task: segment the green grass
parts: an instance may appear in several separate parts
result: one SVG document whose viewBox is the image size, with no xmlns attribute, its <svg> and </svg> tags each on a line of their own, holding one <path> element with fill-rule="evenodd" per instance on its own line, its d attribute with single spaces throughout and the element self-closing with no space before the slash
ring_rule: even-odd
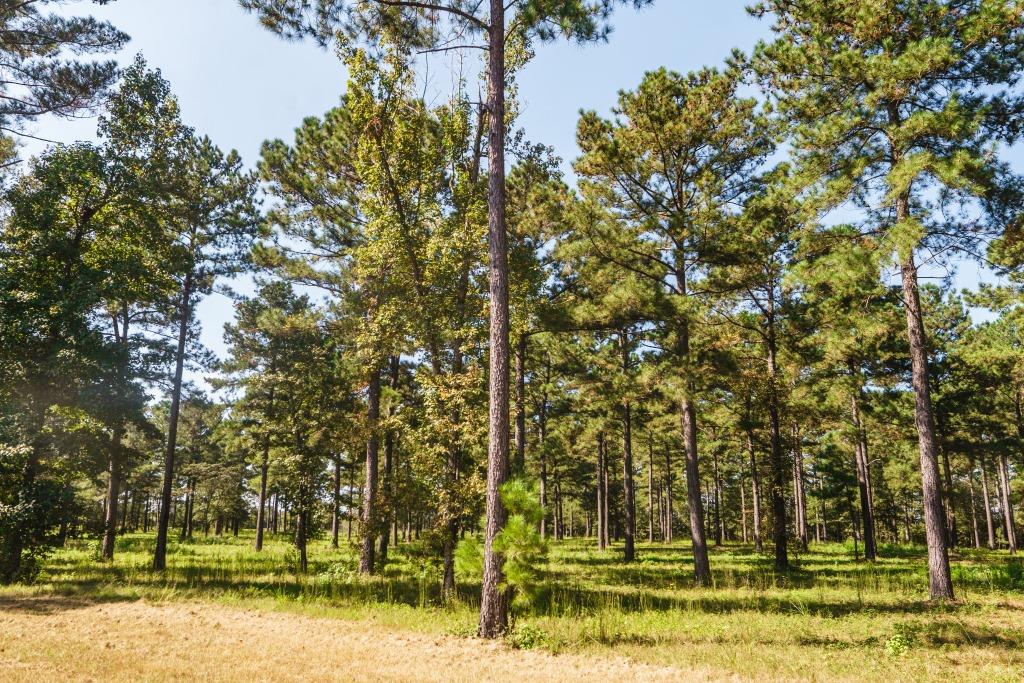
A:
<svg viewBox="0 0 1024 683">
<path fill-rule="evenodd" d="M 626 565 L 617 549 L 601 552 L 590 542 L 575 540 L 553 544 L 546 585 L 530 612 L 519 614 L 513 644 L 561 651 L 613 653 L 654 664 L 708 668 L 745 677 L 875 681 L 930 680 L 945 677 L 971 681 L 1020 681 L 1024 675 L 1024 564 L 1001 553 L 965 550 L 954 557 L 955 603 L 928 603 L 923 547 L 883 547 L 883 559 L 874 564 L 853 561 L 851 546 L 823 544 L 793 558 L 794 569 L 786 576 L 774 576 L 771 556 L 754 553 L 749 546 L 729 545 L 712 551 L 713 588 L 693 589 L 692 559 L 687 544 L 640 545 L 637 562 Z M 171 547 L 167 572 L 151 571 L 152 536 L 130 535 L 119 540 L 115 562 L 98 562 L 96 544 L 77 542 L 51 556 L 37 586 L 5 589 L 6 594 L 59 594 L 98 600 L 199 600 L 362 620 L 423 632 L 468 635 L 474 632 L 479 585 L 462 584 L 457 600 L 443 606 L 439 600 L 439 567 L 411 544 L 391 550 L 390 561 L 381 576 L 366 579 L 355 574 L 355 551 L 350 547 L 334 550 L 321 540 L 311 545 L 309 573 L 297 574 L 295 553 L 285 538 L 269 538 L 262 554 L 251 550 L 251 536 L 204 538 Z"/>
</svg>

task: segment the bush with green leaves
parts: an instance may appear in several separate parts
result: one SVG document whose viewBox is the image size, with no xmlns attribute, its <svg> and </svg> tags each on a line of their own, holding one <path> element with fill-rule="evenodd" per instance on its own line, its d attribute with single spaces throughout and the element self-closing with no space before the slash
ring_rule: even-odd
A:
<svg viewBox="0 0 1024 683">
<path fill-rule="evenodd" d="M 533 604 L 544 588 L 548 547 L 541 537 L 538 529 L 543 516 L 543 509 L 539 502 L 539 492 L 535 486 L 521 479 L 507 481 L 502 487 L 501 496 L 509 516 L 506 524 L 495 539 L 495 548 L 504 555 L 505 587 L 510 591 L 512 608 L 520 610 L 527 609 Z M 455 558 L 457 575 L 464 581 L 479 581 L 483 573 L 483 544 L 478 537 L 467 537 L 460 542 L 456 550 Z"/>
</svg>

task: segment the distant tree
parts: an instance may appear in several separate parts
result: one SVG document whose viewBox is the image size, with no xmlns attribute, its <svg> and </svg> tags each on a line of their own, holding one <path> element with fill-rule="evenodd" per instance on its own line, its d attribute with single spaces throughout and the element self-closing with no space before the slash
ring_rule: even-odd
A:
<svg viewBox="0 0 1024 683">
<path fill-rule="evenodd" d="M 975 251 L 980 232 L 999 232 L 1007 213 L 1006 169 L 989 152 L 993 141 L 1015 139 L 1024 102 L 1005 90 L 1019 81 L 1023 59 L 1024 30 L 1017 2 L 978 0 L 903 0 L 836 2 L 821 0 L 798 2 L 766 0 L 752 7 L 754 14 L 774 17 L 775 41 L 758 45 L 753 65 L 778 101 L 780 112 L 792 122 L 797 181 L 813 199 L 807 206 L 822 212 L 853 199 L 862 209 L 862 233 L 855 238 L 872 241 L 881 267 L 898 260 L 912 367 L 929 558 L 930 597 L 953 598 L 929 376 L 928 345 L 922 314 L 918 284 L 919 252 Z"/>
</svg>

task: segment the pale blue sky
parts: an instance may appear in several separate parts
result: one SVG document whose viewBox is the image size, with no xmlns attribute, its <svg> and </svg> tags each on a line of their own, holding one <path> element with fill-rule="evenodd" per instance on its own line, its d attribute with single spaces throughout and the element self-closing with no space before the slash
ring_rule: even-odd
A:
<svg viewBox="0 0 1024 683">
<path fill-rule="evenodd" d="M 133 38 L 119 58 L 127 64 L 138 51 L 169 80 L 180 101 L 184 121 L 222 147 L 238 149 L 247 164 L 255 163 L 262 141 L 277 137 L 287 138 L 306 115 L 321 114 L 337 102 L 346 78 L 335 56 L 308 43 L 285 42 L 266 31 L 233 0 L 118 0 L 106 7 L 74 2 L 66 11 L 107 18 Z M 523 109 L 520 122 L 530 140 L 550 145 L 568 162 L 576 155 L 574 132 L 579 109 L 594 109 L 607 114 L 621 89 L 635 87 L 645 71 L 664 66 L 683 72 L 721 63 L 736 46 L 748 51 L 759 38 L 768 36 L 768 24 L 748 16 L 743 0 L 656 0 L 654 7 L 638 12 L 621 8 L 614 17 L 615 30 L 607 43 L 579 47 L 562 43 L 540 46 L 536 58 L 519 78 Z M 203 340 L 214 352 L 223 352 L 222 325 L 231 315 L 230 301 L 216 294 L 203 303 L 198 312 L 203 325 Z M 41 136 L 62 141 L 92 138 L 95 120 L 67 122 L 42 121 L 35 129 Z M 969 264 L 961 275 L 964 286 L 978 281 L 977 267 Z M 444 74 L 444 58 L 436 57 L 430 73 Z"/>
</svg>

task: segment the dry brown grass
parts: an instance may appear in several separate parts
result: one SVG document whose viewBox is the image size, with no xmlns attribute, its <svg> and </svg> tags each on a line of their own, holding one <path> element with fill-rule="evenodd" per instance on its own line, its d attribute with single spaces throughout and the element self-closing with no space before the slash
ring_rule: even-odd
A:
<svg viewBox="0 0 1024 683">
<path fill-rule="evenodd" d="M 432 637 L 387 629 L 370 621 L 355 622 L 196 603 L 157 604 L 144 602 L 97 603 L 58 597 L 0 597 L 0 680 L 13 682 L 72 681 L 416 681 L 681 681 L 728 680 L 709 671 L 685 671 L 632 663 L 626 660 L 575 655 L 552 655 L 544 652 L 512 650 L 502 644 L 449 636 Z"/>
</svg>

